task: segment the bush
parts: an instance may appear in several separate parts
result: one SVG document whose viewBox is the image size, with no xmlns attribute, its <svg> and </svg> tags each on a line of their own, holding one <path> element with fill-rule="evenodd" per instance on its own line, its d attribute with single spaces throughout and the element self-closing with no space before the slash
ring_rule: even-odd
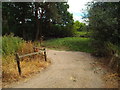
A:
<svg viewBox="0 0 120 90">
<path fill-rule="evenodd" d="M 106 3 L 100 2 L 96 2 L 94 3 L 88 4 L 89 9 L 88 10 L 89 27 L 90 30 L 92 30 L 92 37 L 94 41 L 93 41 L 94 43 L 93 44 L 96 50 L 96 53 L 100 55 L 101 56 L 105 56 L 109 54 L 110 54 L 110 47 L 112 50 L 114 46 L 113 45 L 119 46 L 120 42 L 120 37 L 119 26 L 118 28 L 119 24 L 118 25 L 119 21 L 119 18 L 117 14 L 117 12 L 120 7 L 119 3 L 110 3 L 112 2 Z M 109 44 L 108 46 L 108 42 L 110 42 Z M 108 49 L 109 47 L 109 51 Z"/>
<path fill-rule="evenodd" d="M 73 25 L 61 26 L 57 25 L 53 25 L 52 27 L 51 25 L 51 29 L 50 27 L 48 32 L 48 30 L 43 32 L 43 35 L 45 35 L 45 37 L 50 37 L 57 38 L 66 37 L 70 37 L 75 36 L 76 32 L 76 31 L 73 27 Z"/>
<path fill-rule="evenodd" d="M 24 40 L 18 37 L 14 37 L 14 35 L 12 34 L 8 35 L 6 35 L 2 37 L 2 52 L 3 56 L 6 55 L 14 54 L 18 49 L 20 47 L 21 43 L 25 42 L 24 41 Z"/>
</svg>

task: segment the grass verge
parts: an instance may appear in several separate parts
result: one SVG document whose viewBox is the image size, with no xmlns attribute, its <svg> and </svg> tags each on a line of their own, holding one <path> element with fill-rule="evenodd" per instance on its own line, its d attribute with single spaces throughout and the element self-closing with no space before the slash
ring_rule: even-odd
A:
<svg viewBox="0 0 120 90">
<path fill-rule="evenodd" d="M 43 44 L 44 46 L 52 49 L 62 50 L 75 51 L 80 51 L 89 53 L 93 52 L 93 48 L 91 46 L 91 39 L 89 38 L 73 37 L 65 37 L 67 38 L 63 38 L 51 39 L 43 42 Z"/>
</svg>

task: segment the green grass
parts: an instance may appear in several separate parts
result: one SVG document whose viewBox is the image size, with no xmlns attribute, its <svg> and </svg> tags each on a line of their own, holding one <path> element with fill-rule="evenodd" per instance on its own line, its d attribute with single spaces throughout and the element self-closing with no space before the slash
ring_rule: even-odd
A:
<svg viewBox="0 0 120 90">
<path fill-rule="evenodd" d="M 77 32 L 78 35 L 86 35 L 88 33 L 86 32 L 80 31 L 82 32 Z"/>
<path fill-rule="evenodd" d="M 44 41 L 43 45 L 47 47 L 48 48 L 60 50 L 77 51 L 80 51 L 89 53 L 93 52 L 93 50 L 90 44 L 91 43 L 91 39 L 89 38 L 74 37 L 68 37 L 66 38 L 62 38 L 52 39 L 45 41 Z"/>
<path fill-rule="evenodd" d="M 77 31 L 76 34 L 76 36 L 82 36 L 80 35 L 85 36 L 83 35 L 87 36 L 91 36 L 91 32 L 81 31 Z"/>
<path fill-rule="evenodd" d="M 6 35 L 2 37 L 2 52 L 3 56 L 6 55 L 10 55 L 15 53 L 18 49 L 18 47 L 19 49 L 22 42 L 23 44 L 24 40 L 22 40 L 22 39 L 18 37 L 14 37 L 13 35 Z"/>
</svg>

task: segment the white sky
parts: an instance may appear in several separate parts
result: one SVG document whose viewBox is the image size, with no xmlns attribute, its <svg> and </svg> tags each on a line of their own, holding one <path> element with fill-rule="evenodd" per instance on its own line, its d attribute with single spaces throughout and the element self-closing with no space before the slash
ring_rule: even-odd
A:
<svg viewBox="0 0 120 90">
<path fill-rule="evenodd" d="M 84 5 L 88 3 L 86 2 L 91 2 L 93 0 L 68 0 L 69 7 L 68 11 L 71 13 L 73 13 L 73 17 L 75 21 L 78 20 L 81 22 L 85 22 L 84 21 L 82 18 L 82 13 L 85 8 L 87 7 Z M 82 9 L 83 9 L 83 10 L 82 11 Z"/>
</svg>

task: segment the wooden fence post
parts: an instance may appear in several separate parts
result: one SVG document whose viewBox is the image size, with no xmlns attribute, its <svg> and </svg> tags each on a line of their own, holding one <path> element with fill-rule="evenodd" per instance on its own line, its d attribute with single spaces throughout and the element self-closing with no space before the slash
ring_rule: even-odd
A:
<svg viewBox="0 0 120 90">
<path fill-rule="evenodd" d="M 19 54 L 17 52 L 16 56 L 16 60 L 18 69 L 19 75 L 21 75 L 21 71 L 20 62 Z"/>
<path fill-rule="evenodd" d="M 47 61 L 46 55 L 46 51 L 44 47 L 44 53 L 45 61 Z"/>
<path fill-rule="evenodd" d="M 36 55 L 34 54 L 39 54 L 41 52 L 33 52 L 35 53 L 31 53 L 24 55 L 19 56 L 18 52 L 17 54 L 16 52 L 16 59 L 18 70 L 20 76 L 22 72 L 21 70 L 20 63 L 20 58 L 22 58 L 27 56 Z M 46 49 L 45 48 L 40 50 L 44 51 L 44 57 L 46 62 L 47 60 Z"/>
</svg>

